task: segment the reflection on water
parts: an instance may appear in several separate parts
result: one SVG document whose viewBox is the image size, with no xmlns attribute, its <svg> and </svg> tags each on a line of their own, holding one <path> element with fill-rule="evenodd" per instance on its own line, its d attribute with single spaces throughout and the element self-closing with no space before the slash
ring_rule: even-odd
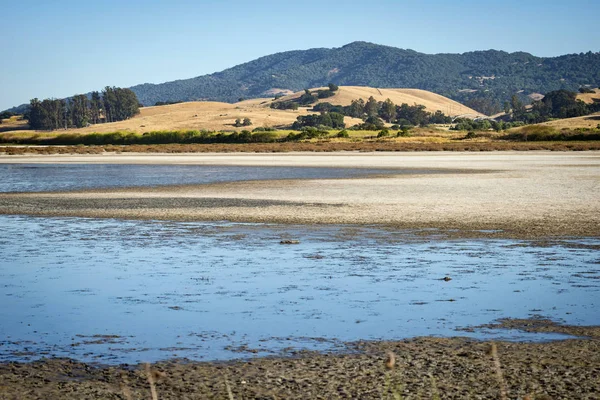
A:
<svg viewBox="0 0 600 400">
<path fill-rule="evenodd" d="M 479 337 L 488 333 L 457 332 L 454 328 L 488 323 L 502 317 L 524 318 L 541 314 L 569 324 L 597 324 L 600 319 L 600 263 L 597 239 L 540 244 L 505 240 L 448 240 L 418 236 L 413 233 L 352 226 L 326 226 L 318 227 L 217 223 L 195 223 L 0 216 L 0 360 L 37 358 L 44 355 L 65 356 L 107 363 L 185 357 L 196 359 L 223 359 L 241 356 L 235 350 L 265 353 L 291 347 L 330 348 L 339 342 L 363 339 L 394 339 L 425 335 L 468 335 Z M 301 241 L 295 245 L 280 245 L 285 238 Z M 514 332 L 505 333 L 521 339 L 528 337 Z"/>
<path fill-rule="evenodd" d="M 21 192 L 62 191 L 119 187 L 181 185 L 253 180 L 347 178 L 377 174 L 428 173 L 442 173 L 451 171 L 435 170 L 415 170 L 328 168 L 298 167 L 259 167 L 237 166 L 179 165 L 119 165 L 87 164 L 0 164 L 0 192 Z"/>
</svg>

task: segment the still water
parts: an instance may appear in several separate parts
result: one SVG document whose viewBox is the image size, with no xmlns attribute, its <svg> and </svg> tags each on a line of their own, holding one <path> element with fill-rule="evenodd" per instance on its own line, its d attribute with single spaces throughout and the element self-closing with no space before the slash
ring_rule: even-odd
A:
<svg viewBox="0 0 600 400">
<path fill-rule="evenodd" d="M 204 165 L 133 165 L 89 164 L 0 164 L 0 192 L 27 192 L 60 191 L 126 187 L 205 184 L 224 182 L 256 180 L 291 179 L 321 179 L 350 178 L 371 175 L 417 173 L 452 173 L 457 171 L 429 169 L 388 169 L 296 167 L 214 166 Z"/>
<path fill-rule="evenodd" d="M 503 317 L 524 318 L 539 314 L 567 324 L 593 325 L 600 322 L 600 240 L 594 239 L 540 243 L 510 240 L 447 240 L 442 237 L 417 235 L 413 232 L 357 226 L 305 226 L 217 223 L 194 223 L 72 218 L 42 218 L 23 216 L 0 216 L 0 360 L 30 360 L 45 356 L 64 356 L 105 363 L 152 361 L 180 356 L 198 360 L 224 359 L 284 352 L 289 348 L 332 349 L 344 341 L 364 339 L 398 339 L 424 335 L 494 337 L 523 340 L 552 338 L 515 332 L 463 332 L 455 329 L 492 322 Z M 285 238 L 301 241 L 295 245 L 280 245 Z"/>
</svg>

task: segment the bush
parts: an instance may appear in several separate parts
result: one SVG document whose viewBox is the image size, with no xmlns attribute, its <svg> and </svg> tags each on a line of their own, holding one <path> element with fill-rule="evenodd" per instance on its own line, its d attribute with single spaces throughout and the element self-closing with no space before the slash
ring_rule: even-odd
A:
<svg viewBox="0 0 600 400">
<path fill-rule="evenodd" d="M 389 130 L 384 128 L 378 133 L 377 137 L 379 138 L 383 137 L 387 137 L 391 135 L 390 134 Z"/>
<path fill-rule="evenodd" d="M 350 137 L 348 131 L 344 129 L 337 133 L 336 136 L 338 138 L 348 138 Z"/>
<path fill-rule="evenodd" d="M 298 99 L 298 103 L 301 105 L 307 105 L 312 104 L 317 102 L 319 98 L 317 95 L 313 95 L 309 90 L 305 90 L 305 93 Z"/>
<path fill-rule="evenodd" d="M 526 141 L 577 141 L 600 140 L 600 133 L 593 129 L 579 128 L 581 129 L 559 131 L 552 127 L 540 125 L 533 125 L 521 128 L 519 131 L 506 135 L 503 139 L 507 140 Z"/>
<path fill-rule="evenodd" d="M 399 132 L 398 130 L 397 136 L 400 137 L 409 137 L 410 135 L 410 131 L 411 127 L 407 126 L 403 126 Z"/>
<path fill-rule="evenodd" d="M 315 127 L 305 127 L 300 132 L 296 134 L 291 132 L 285 139 L 289 141 L 294 141 L 310 139 L 321 138 L 325 137 L 330 133 L 325 129 L 319 129 Z"/>
<path fill-rule="evenodd" d="M 317 95 L 319 99 L 322 99 L 334 96 L 335 94 L 333 91 L 329 90 L 319 90 L 317 93 Z"/>
<path fill-rule="evenodd" d="M 275 132 L 267 131 L 263 131 L 261 132 L 257 132 L 252 134 L 251 137 L 250 142 L 257 143 L 271 143 L 277 141 L 277 135 Z"/>
<path fill-rule="evenodd" d="M 270 107 L 274 109 L 287 110 L 297 110 L 298 108 L 298 104 L 294 102 L 290 101 L 282 101 L 280 102 L 275 102 L 271 103 Z"/>
</svg>

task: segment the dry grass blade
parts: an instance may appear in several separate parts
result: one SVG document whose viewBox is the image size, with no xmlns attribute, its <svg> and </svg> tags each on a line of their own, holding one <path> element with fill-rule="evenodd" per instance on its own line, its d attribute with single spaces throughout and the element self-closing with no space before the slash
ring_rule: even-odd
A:
<svg viewBox="0 0 600 400">
<path fill-rule="evenodd" d="M 232 400 L 234 400 L 233 394 L 230 386 L 227 380 L 228 379 L 225 379 L 225 383 L 229 399 Z"/>
<path fill-rule="evenodd" d="M 502 371 L 501 366 L 500 360 L 498 354 L 497 345 L 491 342 L 490 353 L 493 358 L 495 374 L 500 387 L 500 400 L 506 400 L 508 399 L 506 382 L 505 382 Z"/>
<path fill-rule="evenodd" d="M 146 363 L 145 366 L 145 370 L 150 387 L 151 391 L 152 400 L 158 400 L 158 397 L 155 385 L 155 378 L 150 366 L 150 364 Z"/>
<path fill-rule="evenodd" d="M 431 383 L 432 399 L 435 400 L 440 400 L 441 398 L 438 390 L 437 383 L 433 375 L 429 374 L 430 381 Z"/>
<path fill-rule="evenodd" d="M 388 352 L 386 356 L 386 360 L 385 364 L 386 368 L 391 370 L 392 369 L 395 367 L 396 362 L 396 358 L 394 353 L 392 352 Z"/>
<path fill-rule="evenodd" d="M 121 388 L 123 395 L 124 396 L 126 400 L 133 400 L 132 392 L 131 391 L 129 387 L 129 383 L 127 377 L 127 376 L 123 371 L 121 374 L 122 379 Z"/>
</svg>

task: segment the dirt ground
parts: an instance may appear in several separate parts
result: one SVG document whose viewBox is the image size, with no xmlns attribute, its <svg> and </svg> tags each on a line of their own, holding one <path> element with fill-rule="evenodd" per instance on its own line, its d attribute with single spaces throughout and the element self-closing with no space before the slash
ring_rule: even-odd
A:
<svg viewBox="0 0 600 400">
<path fill-rule="evenodd" d="M 600 399 L 600 329 L 589 327 L 584 329 L 589 338 L 540 343 L 483 342 L 461 338 L 419 338 L 395 342 L 360 342 L 348 344 L 348 350 L 340 353 L 323 354 L 312 352 L 300 352 L 291 356 L 249 359 L 229 362 L 196 362 L 176 360 L 148 365 L 95 366 L 64 359 L 55 359 L 23 364 L 15 363 L 0 364 L 0 399 L 150 399 L 152 387 L 158 399 L 487 399 Z M 570 331 L 554 327 L 553 331 Z"/>
</svg>

